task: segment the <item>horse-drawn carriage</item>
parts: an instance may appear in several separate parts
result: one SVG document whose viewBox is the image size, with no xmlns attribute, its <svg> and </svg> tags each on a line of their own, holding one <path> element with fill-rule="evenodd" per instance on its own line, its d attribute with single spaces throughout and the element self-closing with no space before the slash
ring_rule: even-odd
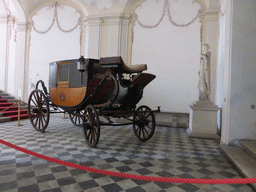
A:
<svg viewBox="0 0 256 192">
<path fill-rule="evenodd" d="M 136 104 L 141 100 L 144 87 L 154 79 L 155 75 L 147 73 L 141 73 L 147 69 L 147 65 L 133 65 L 129 66 L 124 63 L 121 57 L 106 57 L 99 60 L 95 59 L 85 59 L 82 55 L 79 59 L 60 61 L 50 63 L 49 70 L 49 93 L 43 81 L 38 81 L 36 85 L 36 89 L 31 92 L 28 102 L 28 109 L 31 123 L 36 130 L 44 132 L 48 125 L 50 117 L 50 113 L 63 113 L 68 112 L 71 120 L 73 124 L 83 126 L 83 130 L 85 139 L 89 146 L 94 147 L 97 145 L 100 135 L 100 126 L 105 125 L 112 125 L 110 126 L 133 124 L 134 133 L 141 141 L 145 141 L 149 139 L 153 136 L 155 129 L 155 119 L 154 112 L 159 112 L 160 109 L 153 111 L 147 106 L 143 105 L 136 109 Z M 129 123 L 114 123 L 113 119 L 122 117 Z M 39 89 L 40 84 L 42 89 Z"/>
</svg>

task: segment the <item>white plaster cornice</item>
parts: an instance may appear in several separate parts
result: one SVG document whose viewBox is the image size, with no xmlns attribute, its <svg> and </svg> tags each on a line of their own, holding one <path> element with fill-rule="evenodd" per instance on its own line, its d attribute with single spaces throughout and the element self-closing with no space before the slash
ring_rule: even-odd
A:
<svg viewBox="0 0 256 192">
<path fill-rule="evenodd" d="M 98 15 L 88 16 L 83 19 L 86 20 L 96 20 L 102 18 L 105 20 L 106 19 L 110 20 L 111 19 L 119 19 L 120 21 L 121 17 L 123 19 L 127 19 L 131 17 L 131 14 L 101 14 L 103 15 Z"/>
<path fill-rule="evenodd" d="M 86 25 L 94 26 L 103 25 L 117 25 L 121 22 L 129 23 L 131 18 L 131 16 L 130 14 L 122 15 L 124 14 L 120 14 L 116 15 L 111 15 L 95 16 L 90 16 L 86 17 L 83 21 L 85 24 Z"/>
</svg>

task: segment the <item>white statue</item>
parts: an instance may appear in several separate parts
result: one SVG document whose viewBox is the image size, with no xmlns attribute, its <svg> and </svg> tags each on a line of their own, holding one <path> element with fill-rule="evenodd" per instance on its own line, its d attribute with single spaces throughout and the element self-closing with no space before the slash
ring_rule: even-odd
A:
<svg viewBox="0 0 256 192">
<path fill-rule="evenodd" d="M 198 74 L 199 76 L 199 81 L 198 85 L 199 93 L 199 101 L 210 101 L 210 65 L 211 53 L 209 52 L 210 48 L 208 44 L 204 44 L 202 47 L 201 61 L 200 64 L 200 70 Z"/>
</svg>

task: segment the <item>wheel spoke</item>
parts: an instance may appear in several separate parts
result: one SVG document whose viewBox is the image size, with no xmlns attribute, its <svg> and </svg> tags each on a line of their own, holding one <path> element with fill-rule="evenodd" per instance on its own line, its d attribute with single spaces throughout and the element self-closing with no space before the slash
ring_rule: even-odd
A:
<svg viewBox="0 0 256 192">
<path fill-rule="evenodd" d="M 44 127 L 43 117 L 42 119 L 43 116 L 41 116 L 41 118 L 42 130 Z"/>
<path fill-rule="evenodd" d="M 143 118 L 147 119 L 150 115 L 151 117 L 151 113 L 147 113 L 149 114 Z"/>
<path fill-rule="evenodd" d="M 40 127 L 38 129 L 40 130 L 41 121 L 40 114 L 39 115 L 39 119 L 38 117 L 39 121 L 38 123 L 39 123 L 38 127 Z"/>
<path fill-rule="evenodd" d="M 92 133 L 92 139 L 94 143 L 96 139 L 96 137 L 95 139 L 96 135 L 94 128 L 92 130 L 93 135 Z"/>
<path fill-rule="evenodd" d="M 75 125 L 77 122 L 77 116 L 73 116 L 75 117 Z"/>
<path fill-rule="evenodd" d="M 34 104 L 36 107 L 37 105 L 33 99 L 33 97 L 31 100 Z"/>
<path fill-rule="evenodd" d="M 37 113 L 37 118 L 35 124 L 36 128 L 37 126 L 38 121 L 39 117 Z"/>
<path fill-rule="evenodd" d="M 143 138 L 145 138 L 144 127 L 141 127 L 143 135 Z"/>
<path fill-rule="evenodd" d="M 36 100 L 39 107 L 40 107 L 39 102 L 39 96 L 37 91 L 35 95 L 36 96 Z"/>
<path fill-rule="evenodd" d="M 144 130 L 149 137 L 149 134 L 144 126 Z M 144 136 L 144 138 L 145 138 L 145 137 Z"/>
<path fill-rule="evenodd" d="M 40 102 L 42 105 L 43 106 L 44 101 L 43 100 L 43 96 L 44 95 L 40 94 Z"/>
<path fill-rule="evenodd" d="M 151 129 L 153 128 L 147 125 L 145 126 L 148 127 L 150 129 Z"/>
<path fill-rule="evenodd" d="M 42 114 L 42 118 L 46 124 L 46 122 L 47 122 L 45 118 L 45 114 L 43 112 Z"/>
<path fill-rule="evenodd" d="M 138 133 L 139 127 L 140 126 L 138 126 L 135 132 Z"/>
<path fill-rule="evenodd" d="M 87 137 L 89 141 L 89 138 L 91 134 L 91 130 L 89 128 L 88 131 L 89 132 Z"/>
<path fill-rule="evenodd" d="M 141 139 L 141 127 L 139 127 L 139 136 Z"/>
<path fill-rule="evenodd" d="M 90 136 L 91 134 L 90 141 L 88 142 L 92 143 L 92 136 L 93 138 L 92 133 L 93 135 L 91 128 L 90 130 L 90 134 L 91 132 Z"/>
</svg>

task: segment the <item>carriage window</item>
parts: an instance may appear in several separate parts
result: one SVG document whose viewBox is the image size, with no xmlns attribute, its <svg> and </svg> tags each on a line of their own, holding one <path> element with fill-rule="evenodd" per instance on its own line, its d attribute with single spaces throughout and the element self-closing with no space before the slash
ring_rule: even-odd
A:
<svg viewBox="0 0 256 192">
<path fill-rule="evenodd" d="M 58 72 L 58 83 L 68 83 L 69 79 L 69 63 L 61 63 L 60 65 L 59 63 L 58 69 L 59 67 Z"/>
</svg>

